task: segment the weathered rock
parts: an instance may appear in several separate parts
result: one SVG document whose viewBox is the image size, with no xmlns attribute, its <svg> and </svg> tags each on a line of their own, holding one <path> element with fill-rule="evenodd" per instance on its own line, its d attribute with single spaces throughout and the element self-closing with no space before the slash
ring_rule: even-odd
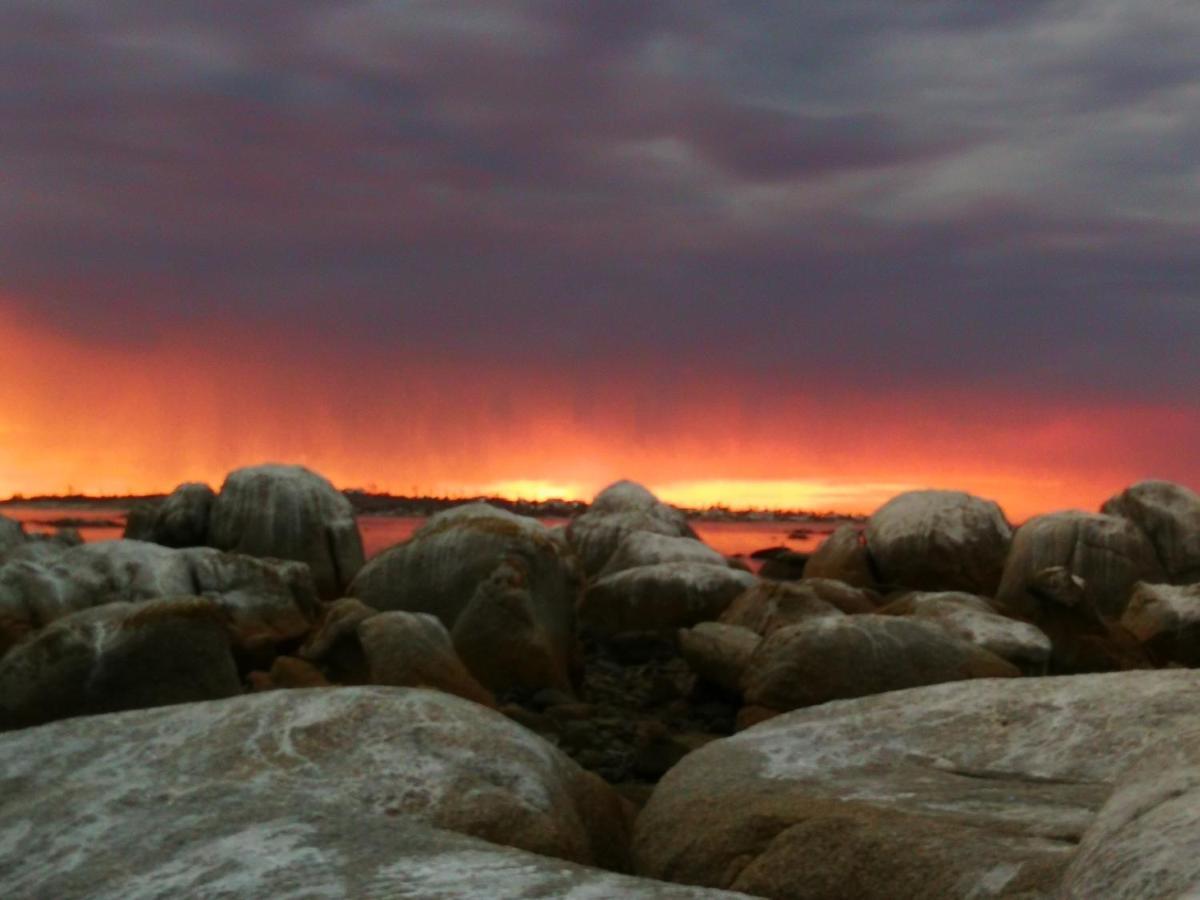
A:
<svg viewBox="0 0 1200 900">
<path fill-rule="evenodd" d="M 324 674 L 311 663 L 299 658 L 287 656 L 279 656 L 274 660 L 269 673 L 269 680 L 272 687 L 284 689 L 300 689 L 332 686 Z"/>
<path fill-rule="evenodd" d="M 690 754 L 664 777 L 639 818 L 633 847 L 638 871 L 654 877 L 741 890 L 766 897 L 802 897 L 811 899 L 1053 897 L 1063 870 L 1128 760 L 1143 748 L 1200 719 L 1200 675 L 1184 670 L 1074 677 L 959 682 L 834 703 L 786 715 Z M 1089 896 L 1110 896 L 1103 888 Z"/>
<path fill-rule="evenodd" d="M 728 565 L 725 557 L 696 538 L 674 536 L 645 531 L 634 531 L 626 534 L 597 577 L 603 577 L 622 571 L 643 566 L 674 562 L 687 562 L 720 565 Z"/>
<path fill-rule="evenodd" d="M 8 552 L 22 545 L 27 541 L 23 526 L 18 522 L 0 514 L 0 558 Z"/>
<path fill-rule="evenodd" d="M 1100 614 L 1112 618 L 1119 618 L 1137 581 L 1162 582 L 1162 573 L 1152 546 L 1140 529 L 1127 519 L 1114 516 L 1069 511 L 1033 517 L 1017 530 L 998 590 L 995 595 L 998 608 L 1011 614 L 1035 621 L 1041 604 L 1030 590 L 1031 583 L 1044 570 L 1061 567 L 1085 581 L 1088 599 Z"/>
<path fill-rule="evenodd" d="M 373 684 L 407 687 L 427 687 L 453 694 L 486 706 L 495 706 L 495 699 L 470 673 L 456 654 L 445 626 L 434 615 L 393 611 L 370 616 L 358 625 L 357 632 L 369 670 L 370 679 Z"/>
<path fill-rule="evenodd" d="M 821 543 L 809 557 L 804 570 L 807 577 L 837 580 L 855 587 L 874 590 L 880 587 L 864 537 L 858 528 L 852 525 L 842 525 Z"/>
<path fill-rule="evenodd" d="M 876 611 L 878 597 L 872 592 L 852 587 L 842 582 L 829 579 L 807 578 L 800 581 L 783 583 L 761 580 L 735 599 L 721 616 L 720 622 L 749 628 L 763 636 L 779 628 L 795 624 L 814 618 Z"/>
<path fill-rule="evenodd" d="M 358 626 L 367 619 L 380 613 L 353 598 L 343 598 L 328 606 L 316 627 L 308 637 L 298 651 L 300 658 L 313 662 L 318 662 L 331 673 L 335 681 L 344 684 L 367 684 L 370 680 L 370 672 L 358 635 Z"/>
<path fill-rule="evenodd" d="M 789 550 L 786 550 L 773 556 L 765 561 L 760 568 L 758 573 L 761 578 L 782 581 L 792 581 L 802 579 L 806 572 L 809 555 Z"/>
<path fill-rule="evenodd" d="M 1135 523 L 1148 537 L 1154 548 L 1167 580 L 1175 584 L 1200 583 L 1200 495 L 1185 487 L 1170 482 L 1150 480 L 1135 484 L 1107 501 L 1102 508 L 1103 513 L 1126 518 Z"/>
<path fill-rule="evenodd" d="M 159 502 L 144 502 L 132 506 L 127 513 L 123 535 L 123 539 L 148 542 L 154 542 L 156 521 Z"/>
<path fill-rule="evenodd" d="M 5 839 L 0 842 L 0 882 L 6 896 L 75 896 L 108 880 L 112 896 L 134 896 L 141 892 L 190 896 L 211 892 L 213 879 L 266 870 L 294 895 L 313 896 L 311 883 L 297 875 L 319 860 L 338 860 L 335 871 L 352 884 L 388 886 L 382 872 L 404 860 L 407 827 L 424 826 L 459 832 L 565 860 L 626 869 L 628 819 L 622 802 L 609 787 L 541 739 L 489 709 L 439 692 L 388 687 L 265 692 L 222 701 L 75 720 L 9 734 L 0 741 L 0 819 Z M 130 876 L 142 866 L 169 877 L 150 885 Z M 222 836 L 244 832 L 258 837 L 232 848 Z M 240 891 L 227 879 L 225 888 L 243 897 L 254 879 Z M 382 895 L 366 889 L 346 891 L 347 896 Z"/>
<path fill-rule="evenodd" d="M 178 486 L 162 503 L 156 511 L 151 540 L 169 547 L 183 547 L 202 546 L 207 542 L 210 514 L 216 495 L 206 483 L 186 483 Z"/>
<path fill-rule="evenodd" d="M 717 619 L 735 598 L 755 583 L 755 577 L 749 573 L 721 565 L 689 563 L 665 563 L 622 571 L 594 582 L 585 593 L 579 609 L 580 622 L 602 635 L 632 632 L 671 630 Z"/>
<path fill-rule="evenodd" d="M 1085 834 L 1062 883 L 1059 897 L 1063 900 L 1090 900 L 1101 897 L 1117 900 L 1162 900 L 1200 895 L 1200 770 L 1200 732 L 1193 731 L 1183 734 L 1172 734 L 1137 757 L 1131 767 L 1119 776 L 1116 787 Z"/>
<path fill-rule="evenodd" d="M 1014 664 L 1026 675 L 1043 675 L 1048 671 L 1052 648 L 1050 639 L 1036 626 L 998 614 L 986 599 L 970 594 L 958 592 L 926 593 L 914 592 L 896 600 L 880 610 L 881 614 L 906 616 L 934 624 L 955 636 L 981 647 Z"/>
<path fill-rule="evenodd" d="M 929 591 L 963 591 L 991 596 L 998 585 L 1012 538 L 1012 530 L 998 504 L 962 492 L 925 490 L 899 494 L 870 516 L 865 533 L 866 544 L 881 582 L 889 587 Z"/>
<path fill-rule="evenodd" d="M 703 679 L 731 693 L 740 693 L 741 678 L 761 640 L 761 636 L 748 628 L 714 622 L 703 622 L 690 629 L 680 629 L 679 642 L 681 654 L 693 671 Z"/>
<path fill-rule="evenodd" d="M 1139 583 L 1135 587 L 1132 597 L 1121 619 L 1121 625 L 1137 639 L 1159 665 L 1173 663 L 1200 668 L 1200 585 L 1173 586 Z"/>
<path fill-rule="evenodd" d="M 273 464 L 239 469 L 228 475 L 210 511 L 208 542 L 211 546 L 252 556 L 294 560 L 309 564 L 319 595 L 328 601 L 340 596 L 362 566 L 364 559 L 361 539 L 350 502 L 323 477 L 303 467 Z"/>
<path fill-rule="evenodd" d="M 673 537 L 689 537 L 698 539 L 682 512 L 660 501 L 643 486 L 629 481 L 620 481 L 606 488 L 595 497 L 587 512 L 573 519 L 568 525 L 566 533 L 568 540 L 577 552 L 585 574 L 591 578 L 602 570 L 627 536 L 635 532 L 646 532 Z"/>
<path fill-rule="evenodd" d="M 756 650 L 743 676 L 742 685 L 746 705 L 781 712 L 840 699 L 858 697 L 924 685 L 975 678 L 1015 677 L 1021 674 L 1016 667 L 984 649 L 953 636 L 934 625 L 898 617 L 867 615 L 818 618 L 774 631 Z"/>
<path fill-rule="evenodd" d="M 68 717 L 234 696 L 241 691 L 224 614 L 213 600 L 192 597 L 137 604 L 113 603 L 65 616 L 14 648 L 0 660 L 0 729 L 20 728 Z"/>
</svg>

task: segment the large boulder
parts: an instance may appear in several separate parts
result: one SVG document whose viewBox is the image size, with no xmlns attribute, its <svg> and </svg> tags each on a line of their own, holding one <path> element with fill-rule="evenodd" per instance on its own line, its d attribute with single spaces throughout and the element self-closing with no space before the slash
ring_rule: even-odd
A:
<svg viewBox="0 0 1200 900">
<path fill-rule="evenodd" d="M 360 844 L 333 842 L 361 863 L 360 879 L 369 885 L 377 871 L 403 858 L 403 827 L 417 825 L 457 832 L 564 860 L 622 870 L 628 867 L 628 814 L 616 792 L 542 739 L 490 709 L 441 692 L 399 688 L 344 688 L 265 692 L 226 700 L 73 720 L 10 734 L 0 739 L 0 818 L 8 834 L 0 845 L 0 878 L 58 898 L 80 890 L 87 872 L 113 880 L 114 892 L 127 877 L 125 851 L 138 860 L 153 853 L 176 862 L 175 880 L 153 885 L 168 896 L 205 894 L 198 876 L 214 868 L 277 867 L 312 862 L 313 852 L 301 853 L 316 833 L 337 834 L 337 825 L 371 837 Z M 256 824 L 261 837 L 234 848 L 218 838 L 236 823 Z M 293 890 L 308 886 L 293 871 Z M 25 890 L 9 890 L 5 896 L 28 896 Z M 359 832 L 355 819 L 371 826 Z"/>
<path fill-rule="evenodd" d="M 699 677 L 729 693 L 740 693 L 742 677 L 763 637 L 748 628 L 714 622 L 702 622 L 690 629 L 681 629 L 678 636 L 680 653 L 690 667 Z"/>
<path fill-rule="evenodd" d="M 1185 487 L 1168 481 L 1150 480 L 1135 484 L 1102 505 L 1102 513 L 1127 518 L 1136 524 L 1150 539 L 1168 581 L 1177 584 L 1200 583 L 1200 495 Z"/>
<path fill-rule="evenodd" d="M 646 532 L 672 537 L 698 538 L 681 511 L 663 503 L 642 485 L 627 481 L 620 481 L 606 488 L 597 495 L 587 511 L 571 521 L 567 528 L 567 538 L 578 554 L 585 574 L 590 578 L 604 569 L 627 536 L 636 532 Z"/>
<path fill-rule="evenodd" d="M 1152 659 L 1160 665 L 1171 663 L 1200 668 L 1200 584 L 1181 586 L 1138 583 L 1119 623 L 1144 646 Z"/>
<path fill-rule="evenodd" d="M 321 598 L 331 600 L 340 597 L 365 562 L 361 538 L 350 503 L 328 480 L 301 466 L 271 464 L 240 469 L 228 475 L 210 510 L 208 542 L 212 547 L 253 556 L 293 560 L 308 563 Z"/>
<path fill-rule="evenodd" d="M 866 545 L 881 582 L 888 587 L 928 591 L 963 591 L 991 596 L 998 585 L 1012 538 L 1012 530 L 999 506 L 995 502 L 957 491 L 924 490 L 903 493 L 888 501 L 869 518 L 865 533 Z"/>
<path fill-rule="evenodd" d="M 425 612 L 437 616 L 452 633 L 457 651 L 472 673 L 489 688 L 499 692 L 514 687 L 562 689 L 575 664 L 574 616 L 581 580 L 573 554 L 563 540 L 540 522 L 479 503 L 457 507 L 430 518 L 406 543 L 394 546 L 368 562 L 347 592 L 374 609 Z M 518 668 L 505 668 L 508 662 L 522 662 Z"/>
<path fill-rule="evenodd" d="M 1145 534 L 1129 520 L 1121 517 L 1075 511 L 1068 511 L 1037 516 L 1027 521 L 1017 530 L 995 598 L 999 608 L 1008 613 L 1035 621 L 1041 604 L 1033 587 L 1042 571 L 1061 567 L 1084 582 L 1088 601 L 1098 613 L 1109 618 L 1119 618 L 1137 581 L 1162 582 L 1162 572 L 1153 548 Z"/>
<path fill-rule="evenodd" d="M 589 586 L 580 605 L 580 622 L 601 636 L 633 632 L 672 631 L 704 621 L 716 620 L 736 597 L 756 583 L 755 575 L 723 565 L 684 562 L 660 564 L 625 570 L 600 579 Z"/>
<path fill-rule="evenodd" d="M 495 706 L 494 697 L 470 673 L 456 654 L 449 633 L 439 619 L 428 614 L 393 611 L 369 616 L 356 627 L 357 635 L 362 647 L 372 684 L 409 687 L 427 687 L 444 691 L 487 706 Z"/>
<path fill-rule="evenodd" d="M 766 897 L 814 900 L 919 898 L 1052 897 L 1076 847 L 1130 759 L 1142 749 L 1200 720 L 1200 675 L 1187 671 L 1156 671 L 1073 677 L 965 681 L 828 704 L 784 715 L 734 737 L 712 743 L 684 758 L 658 785 L 636 824 L 634 851 L 638 872 L 654 877 L 739 890 Z M 1109 896 L 1103 889 L 1082 896 Z"/>
<path fill-rule="evenodd" d="M 953 636 L 933 624 L 896 617 L 870 614 L 819 618 L 773 631 L 758 647 L 743 675 L 742 685 L 746 706 L 763 711 L 752 718 L 837 700 L 887 692 L 924 685 L 976 678 L 1007 678 L 1021 675 L 1016 667 L 983 648 Z"/>
<path fill-rule="evenodd" d="M 811 553 L 803 570 L 806 577 L 837 580 L 856 587 L 874 590 L 879 586 L 879 578 L 875 572 L 865 539 L 860 529 L 852 525 L 843 525 L 838 528 Z"/>
<path fill-rule="evenodd" d="M 796 582 L 759 581 L 735 599 L 720 617 L 722 623 L 748 628 L 764 636 L 781 627 L 792 625 L 814 618 L 876 611 L 878 596 L 869 591 L 852 587 L 840 581 L 818 578 L 806 578 Z"/>
<path fill-rule="evenodd" d="M 1200 732 L 1194 731 L 1171 735 L 1145 752 L 1120 776 L 1115 789 L 1085 834 L 1063 881 L 1059 895 L 1062 900 L 1090 900 L 1101 896 L 1113 900 L 1157 900 L 1200 896 L 1200 758 Z"/>
<path fill-rule="evenodd" d="M 930 593 L 914 592 L 897 599 L 880 610 L 881 614 L 906 616 L 936 625 L 953 635 L 981 647 L 1014 664 L 1025 674 L 1042 675 L 1047 673 L 1053 645 L 1047 635 L 1034 625 L 998 614 L 985 598 L 959 592 L 944 592 Z"/>
<path fill-rule="evenodd" d="M 205 545 L 208 539 L 210 513 L 217 494 L 205 483 L 186 483 L 180 485 L 149 513 L 140 512 L 127 520 L 125 538 L 148 540 L 165 546 L 179 548 Z"/>
<path fill-rule="evenodd" d="M 626 534 L 597 577 L 602 577 L 622 571 L 643 566 L 674 562 L 687 562 L 726 565 L 727 561 L 722 555 L 696 538 L 667 535 L 646 531 L 634 531 Z"/>
<path fill-rule="evenodd" d="M 0 729 L 20 728 L 68 717 L 228 697 L 242 692 L 224 615 L 213 600 L 192 597 L 133 604 L 119 601 L 62 617 L 0 659 Z"/>
</svg>

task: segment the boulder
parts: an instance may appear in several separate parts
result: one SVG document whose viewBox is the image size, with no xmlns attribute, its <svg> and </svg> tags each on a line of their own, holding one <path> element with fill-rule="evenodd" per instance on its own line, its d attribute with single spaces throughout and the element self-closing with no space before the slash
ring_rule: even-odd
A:
<svg viewBox="0 0 1200 900">
<path fill-rule="evenodd" d="M 328 606 L 316 626 L 299 649 L 299 657 L 310 662 L 319 663 L 324 671 L 329 672 L 334 681 L 343 684 L 366 684 L 370 682 L 370 672 L 358 633 L 358 626 L 367 619 L 379 614 L 376 610 L 352 598 L 343 598 Z"/>
<path fill-rule="evenodd" d="M 1127 763 L 1144 748 L 1200 719 L 1200 674 L 1179 670 L 1083 676 L 964 681 L 833 703 L 785 715 L 689 754 L 661 780 L 637 822 L 634 844 L 636 870 L 652 877 L 739 890 L 766 897 L 803 897 L 809 900 L 918 898 L 1053 897 L 1063 871 Z M 1098 879 L 1099 890 L 1078 896 L 1109 897 Z"/>
<path fill-rule="evenodd" d="M 1052 648 L 1050 639 L 1036 626 L 998 614 L 985 598 L 959 592 L 926 593 L 914 592 L 896 600 L 880 610 L 881 614 L 906 616 L 936 625 L 948 633 L 981 647 L 1014 664 L 1026 675 L 1044 675 L 1048 670 Z"/>
<path fill-rule="evenodd" d="M 864 615 L 819 618 L 773 631 L 757 648 L 743 676 L 742 685 L 746 705 L 776 713 L 836 700 L 870 695 L 919 686 L 975 678 L 1003 678 L 1020 676 L 1020 671 L 1009 662 L 932 624 L 903 618 L 868 614 Z"/>
<path fill-rule="evenodd" d="M 123 539 L 149 542 L 154 542 L 159 502 L 143 502 L 133 506 L 127 511 L 123 535 Z"/>
<path fill-rule="evenodd" d="M 843 525 L 837 529 L 810 554 L 804 570 L 806 577 L 837 580 L 855 587 L 873 590 L 878 588 L 879 581 L 864 538 L 860 530 L 852 525 Z"/>
<path fill-rule="evenodd" d="M 201 546 L 206 544 L 209 531 L 209 518 L 216 495 L 206 483 L 186 483 L 180 485 L 168 496 L 156 510 L 151 540 L 169 547 L 182 547 Z"/>
<path fill-rule="evenodd" d="M 395 546 L 369 561 L 350 587 L 349 594 L 375 609 L 433 613 L 451 631 L 458 654 L 477 679 L 496 692 L 533 677 L 544 680 L 526 687 L 563 687 L 575 664 L 575 611 L 581 580 L 573 554 L 563 541 L 538 521 L 478 503 L 453 508 L 430 518 L 406 543 Z M 519 663 L 521 668 L 505 672 L 508 662 Z"/>
<path fill-rule="evenodd" d="M 1200 495 L 1185 487 L 1170 482 L 1152 480 L 1138 483 L 1108 500 L 1102 507 L 1103 513 L 1129 519 L 1147 535 L 1154 548 L 1167 580 L 1175 584 L 1200 583 Z"/>
<path fill-rule="evenodd" d="M 25 544 L 26 540 L 24 529 L 21 523 L 0 514 L 0 558 L 12 550 Z"/>
<path fill-rule="evenodd" d="M 620 481 L 606 488 L 597 495 L 587 511 L 574 519 L 567 525 L 566 536 L 577 553 L 586 576 L 591 577 L 602 571 L 627 536 L 635 532 L 646 532 L 672 537 L 698 538 L 681 511 L 661 502 L 645 487 L 630 481 Z"/>
<path fill-rule="evenodd" d="M 714 622 L 702 622 L 690 629 L 681 629 L 678 636 L 681 655 L 695 673 L 704 680 L 730 693 L 739 693 L 743 674 L 762 639 L 760 635 L 748 628 Z"/>
<path fill-rule="evenodd" d="M 293 560 L 308 563 L 320 597 L 328 601 L 340 597 L 363 565 L 364 558 L 361 538 L 350 502 L 323 477 L 303 467 L 271 464 L 231 471 L 211 507 L 208 542 L 214 548 L 254 556 Z"/>
<path fill-rule="evenodd" d="M 240 866 L 293 869 L 313 857 L 298 851 L 318 834 L 338 835 L 340 824 L 365 841 L 332 842 L 362 861 L 361 883 L 371 884 L 377 867 L 393 866 L 404 855 L 403 827 L 416 825 L 456 832 L 564 860 L 622 870 L 628 868 L 628 817 L 624 805 L 612 789 L 540 738 L 492 710 L 441 692 L 399 688 L 343 688 L 265 692 L 226 700 L 74 720 L 9 734 L 0 739 L 0 794 L 6 839 L 0 842 L 0 879 L 37 888 L 45 896 L 63 897 L 83 886 L 84 866 L 113 880 L 114 896 L 128 896 L 126 850 L 136 858 L 149 851 L 175 862 L 174 880 L 139 887 L 172 896 L 212 893 L 196 877 L 236 850 L 244 860 L 224 859 L 224 868 L 237 872 Z M 255 824 L 260 837 L 236 848 L 223 847 L 219 834 L 238 822 Z M 292 872 L 292 891 L 310 890 L 299 869 Z M 9 890 L 5 896 L 28 896 L 27 890 Z M 350 891 L 347 895 L 380 895 L 374 891 Z M 278 841 L 266 840 L 282 828 Z"/>
<path fill-rule="evenodd" d="M 869 518 L 865 533 L 866 544 L 880 581 L 889 587 L 928 591 L 963 591 L 991 596 L 998 585 L 1012 538 L 1012 530 L 999 506 L 995 502 L 957 491 L 923 490 L 903 493 L 888 501 Z"/>
<path fill-rule="evenodd" d="M 791 581 L 798 580 L 804 577 L 810 555 L 785 549 L 764 561 L 758 573 L 761 578 L 782 581 Z"/>
<path fill-rule="evenodd" d="M 727 565 L 726 558 L 697 538 L 672 536 L 646 531 L 634 531 L 626 534 L 597 577 L 604 577 L 617 572 L 642 566 L 673 562 L 689 562 L 722 565 Z"/>
<path fill-rule="evenodd" d="M 1144 647 L 1151 658 L 1160 665 L 1172 663 L 1200 668 L 1200 584 L 1177 586 L 1139 583 L 1135 587 L 1133 594 L 1120 622 Z"/>
<path fill-rule="evenodd" d="M 585 592 L 579 609 L 580 622 L 602 636 L 626 632 L 649 632 L 675 629 L 717 619 L 735 598 L 757 582 L 752 574 L 723 565 L 696 563 L 665 563 L 626 570 L 597 580 Z"/>
<path fill-rule="evenodd" d="M 1117 900 L 1155 900 L 1197 896 L 1200 892 L 1200 767 L 1200 732 L 1194 731 L 1171 735 L 1138 756 L 1132 765 L 1118 777 L 1115 789 L 1086 832 L 1067 871 L 1058 896 L 1064 900 L 1090 900 L 1101 897 Z"/>
<path fill-rule="evenodd" d="M 720 622 L 749 629 L 761 636 L 782 627 L 795 624 L 814 618 L 845 615 L 844 611 L 827 599 L 827 595 L 840 592 L 855 593 L 859 590 L 842 583 L 821 579 L 813 579 L 806 581 L 784 583 L 760 580 L 736 598 L 720 616 Z M 834 585 L 838 587 L 823 594 L 822 589 Z"/>
<path fill-rule="evenodd" d="M 1162 582 L 1163 578 L 1154 550 L 1145 534 L 1129 520 L 1116 516 L 1069 511 L 1033 517 L 1017 530 L 995 598 L 999 609 L 1010 614 L 1035 621 L 1041 604 L 1030 590 L 1031 583 L 1044 570 L 1062 567 L 1085 583 L 1088 600 L 1101 615 L 1115 619 L 1121 616 L 1136 581 Z"/>
<path fill-rule="evenodd" d="M 210 599 L 191 597 L 136 604 L 119 601 L 62 617 L 33 637 L 17 645 L 0 660 L 0 729 L 20 728 L 69 717 L 234 696 L 242 691 L 224 615 L 218 605 Z"/>
<path fill-rule="evenodd" d="M 357 633 L 367 663 L 371 684 L 433 688 L 488 706 L 495 707 L 495 699 L 470 673 L 456 654 L 445 626 L 434 615 L 393 611 L 370 616 L 359 623 Z"/>
</svg>

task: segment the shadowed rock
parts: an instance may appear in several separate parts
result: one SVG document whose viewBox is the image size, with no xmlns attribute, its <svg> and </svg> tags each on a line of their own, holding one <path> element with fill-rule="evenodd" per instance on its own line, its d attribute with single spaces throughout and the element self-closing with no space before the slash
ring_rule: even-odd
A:
<svg viewBox="0 0 1200 900">
<path fill-rule="evenodd" d="M 999 506 L 995 502 L 957 491 L 922 490 L 903 493 L 887 502 L 869 518 L 865 533 L 866 544 L 880 581 L 889 587 L 928 591 L 963 591 L 991 596 L 999 583 L 1013 533 Z"/>
<path fill-rule="evenodd" d="M 595 497 L 587 512 L 573 519 L 567 526 L 567 537 L 577 553 L 586 576 L 591 577 L 603 570 L 626 537 L 636 532 L 646 532 L 672 537 L 698 538 L 681 511 L 661 502 L 643 486 L 629 481 L 620 481 L 606 488 Z"/>
<path fill-rule="evenodd" d="M 790 713 L 728 739 L 714 742 L 687 756 L 661 780 L 636 824 L 634 851 L 638 872 L 656 877 L 740 890 L 766 897 L 877 900 L 907 898 L 1052 897 L 1077 844 L 1129 762 L 1142 749 L 1200 721 L 1200 675 L 1185 670 L 1051 678 L 975 680 L 889 693 Z M 1077 896 L 1107 897 L 1104 880 L 1096 879 L 1094 892 Z"/>
<path fill-rule="evenodd" d="M 1150 539 L 1168 581 L 1175 584 L 1186 584 L 1200 581 L 1200 495 L 1180 485 L 1164 481 L 1142 481 L 1104 503 L 1102 513 L 1127 518 L 1136 524 Z"/>
<path fill-rule="evenodd" d="M 178 486 L 162 503 L 156 511 L 150 540 L 171 547 L 203 546 L 208 540 L 210 514 L 216 495 L 206 483 L 186 483 Z"/>
<path fill-rule="evenodd" d="M 802 581 L 782 583 L 769 581 L 759 581 L 737 597 L 721 615 L 720 622 L 747 628 L 763 636 L 781 627 L 797 624 L 813 618 L 844 615 L 845 611 L 832 601 L 836 599 L 852 607 L 852 611 L 863 611 L 855 608 L 866 593 L 842 583 L 824 579 L 807 579 Z M 864 600 L 872 611 L 875 605 Z"/>
<path fill-rule="evenodd" d="M 1173 586 L 1138 583 L 1119 623 L 1136 638 L 1159 665 L 1171 663 L 1194 667 L 1200 666 L 1200 585 Z"/>
<path fill-rule="evenodd" d="M 723 565 L 696 563 L 665 563 L 622 571 L 598 580 L 587 589 L 580 606 L 580 622 L 601 635 L 669 630 L 717 619 L 734 599 L 756 582 L 752 574 Z"/>
<path fill-rule="evenodd" d="M 211 509 L 208 543 L 215 548 L 255 556 L 294 560 L 309 564 L 319 595 L 328 601 L 340 597 L 364 563 L 361 539 L 350 502 L 321 476 L 303 467 L 272 464 L 235 470 L 228 475 Z"/>
<path fill-rule="evenodd" d="M 18 522 L 0 514 L 0 559 L 10 551 L 25 544 L 26 536 L 22 525 Z"/>
<path fill-rule="evenodd" d="M 850 525 L 843 525 L 837 529 L 810 554 L 804 570 L 806 577 L 837 580 L 855 587 L 874 590 L 880 586 L 866 544 L 865 538 L 857 527 Z"/>
<path fill-rule="evenodd" d="M 636 531 L 627 533 L 597 577 L 603 577 L 625 570 L 642 566 L 673 562 L 691 562 L 721 565 L 727 565 L 725 557 L 696 538 L 671 536 L 644 531 Z"/>
<path fill-rule="evenodd" d="M 699 677 L 731 694 L 740 693 L 742 677 L 762 639 L 760 635 L 747 628 L 713 622 L 703 622 L 690 629 L 681 629 L 678 636 L 681 655 L 691 668 Z"/>
<path fill-rule="evenodd" d="M 374 615 L 362 621 L 357 628 L 357 635 L 363 649 L 372 684 L 408 687 L 427 687 L 443 691 L 488 706 L 495 706 L 494 697 L 472 676 L 456 653 L 449 634 L 439 619 L 428 614 L 393 611 Z"/>
</svg>

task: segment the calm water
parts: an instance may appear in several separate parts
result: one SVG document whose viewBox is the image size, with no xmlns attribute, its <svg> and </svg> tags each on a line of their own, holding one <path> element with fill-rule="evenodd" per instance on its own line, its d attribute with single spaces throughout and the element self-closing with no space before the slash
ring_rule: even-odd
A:
<svg viewBox="0 0 1200 900">
<path fill-rule="evenodd" d="M 748 556 L 753 551 L 769 547 L 785 546 L 798 551 L 810 551 L 816 547 L 833 526 L 825 524 L 820 525 L 807 536 L 791 536 L 796 529 L 809 527 L 802 523 L 741 521 L 737 522 L 716 522 L 694 521 L 691 525 L 705 542 L 723 554 Z M 123 532 L 126 510 L 64 507 L 46 508 L 42 507 L 0 506 L 0 514 L 23 523 L 28 533 L 54 533 L 57 522 L 76 519 L 81 536 L 88 542 L 121 538 Z M 366 556 L 370 558 L 385 549 L 408 538 L 426 520 L 417 517 L 364 516 L 358 519 Z M 563 519 L 543 519 L 544 523 L 551 526 L 565 523 Z"/>
</svg>

